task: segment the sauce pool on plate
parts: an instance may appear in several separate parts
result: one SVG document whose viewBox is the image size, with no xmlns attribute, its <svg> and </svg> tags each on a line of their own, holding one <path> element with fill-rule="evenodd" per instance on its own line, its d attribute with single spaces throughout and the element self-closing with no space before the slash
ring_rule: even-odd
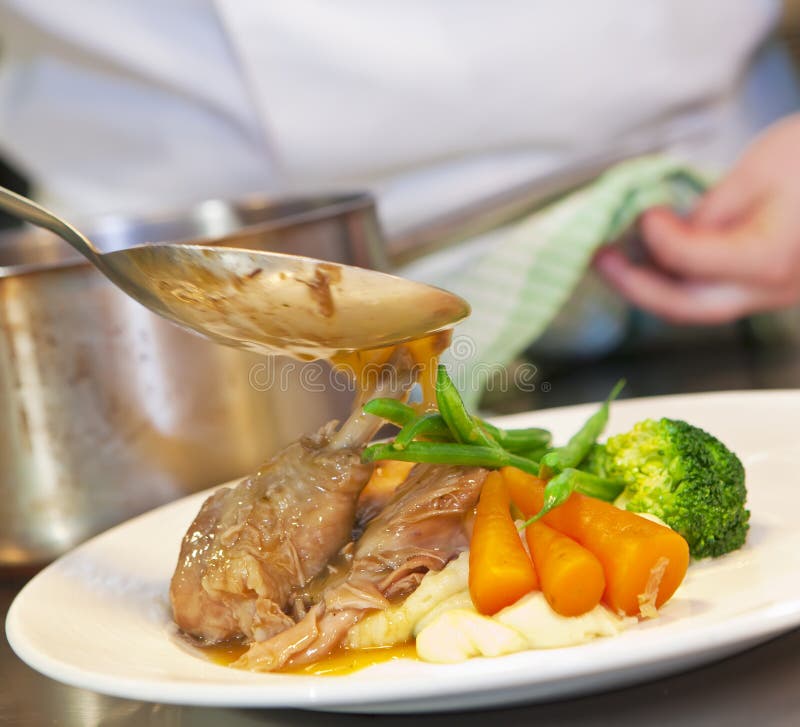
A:
<svg viewBox="0 0 800 727">
<path fill-rule="evenodd" d="M 363 649 L 341 649 L 313 663 L 295 666 L 284 667 L 273 673 L 292 674 L 311 676 L 341 676 L 353 673 L 368 667 L 400 659 L 417 659 L 416 647 L 413 642 L 391 646 Z M 238 659 L 247 649 L 249 645 L 242 642 L 230 642 L 218 645 L 198 647 L 200 652 L 207 658 L 217 664 L 228 666 Z"/>
</svg>

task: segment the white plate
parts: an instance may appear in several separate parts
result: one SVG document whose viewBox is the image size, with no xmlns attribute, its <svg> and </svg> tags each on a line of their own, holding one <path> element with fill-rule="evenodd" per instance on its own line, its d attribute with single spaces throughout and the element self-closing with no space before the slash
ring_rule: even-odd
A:
<svg viewBox="0 0 800 727">
<path fill-rule="evenodd" d="M 30 666 L 53 678 L 75 686 L 122 697 L 158 702 L 226 706 L 291 707 L 335 711 L 402 712 L 466 709 L 542 700 L 618 687 L 701 664 L 745 648 L 800 624 L 800 531 L 796 515 L 800 510 L 798 427 L 800 420 L 800 392 L 743 392 L 628 400 L 614 404 L 609 432 L 622 431 L 644 417 L 682 417 L 716 434 L 741 456 L 747 471 L 752 527 L 746 548 L 720 559 L 693 564 L 683 585 L 656 621 L 639 624 L 618 636 L 571 648 L 527 652 L 494 659 L 478 659 L 459 665 L 435 665 L 409 660 L 390 661 L 347 676 L 315 677 L 247 673 L 211 663 L 183 650 L 169 635 L 168 584 L 183 533 L 206 495 L 192 496 L 144 515 L 91 540 L 41 572 L 22 590 L 9 611 L 6 628 L 11 647 Z M 558 441 L 568 436 L 594 407 L 581 406 L 514 416 L 504 420 L 515 425 L 541 425 L 552 429 Z"/>
</svg>

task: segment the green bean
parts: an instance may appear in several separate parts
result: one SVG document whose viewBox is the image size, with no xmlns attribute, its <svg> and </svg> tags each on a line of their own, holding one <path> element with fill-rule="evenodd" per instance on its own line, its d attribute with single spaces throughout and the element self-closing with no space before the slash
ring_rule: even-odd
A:
<svg viewBox="0 0 800 727">
<path fill-rule="evenodd" d="M 532 474 L 538 473 L 538 463 L 507 452 L 498 447 L 488 447 L 446 442 L 414 442 L 407 444 L 403 450 L 395 450 L 391 444 L 380 443 L 369 446 L 362 452 L 362 460 L 367 463 L 387 459 L 415 462 L 422 462 L 438 464 L 479 466 L 496 469 L 506 466 L 514 466 Z"/>
<path fill-rule="evenodd" d="M 466 445 L 454 443 L 412 442 L 401 450 L 395 450 L 391 444 L 375 444 L 365 448 L 362 454 L 362 460 L 366 462 L 372 462 L 384 459 L 454 465 L 470 465 L 497 468 L 507 465 L 506 453 L 497 449 L 473 445 Z"/>
<path fill-rule="evenodd" d="M 576 470 L 569 468 L 558 474 L 547 482 L 544 491 L 543 505 L 539 512 L 524 522 L 521 528 L 525 528 L 537 521 L 553 509 L 566 502 L 574 490 L 573 474 Z"/>
<path fill-rule="evenodd" d="M 514 452 L 514 454 L 529 460 L 540 462 L 543 457 L 551 450 L 546 447 L 538 447 L 526 451 Z"/>
<path fill-rule="evenodd" d="M 468 412 L 458 391 L 443 365 L 439 365 L 437 374 L 436 391 L 439 411 L 457 441 L 463 444 L 477 445 L 492 448 L 501 449 L 494 440 L 475 420 Z"/>
<path fill-rule="evenodd" d="M 476 424 L 484 429 L 502 448 L 514 453 L 526 456 L 526 452 L 535 452 L 539 455 L 533 459 L 538 459 L 545 452 L 550 441 L 550 432 L 535 426 L 528 429 L 501 429 L 477 417 L 473 417 Z M 416 417 L 405 425 L 395 438 L 395 444 L 399 444 L 401 449 L 413 439 L 417 437 L 426 437 L 444 441 L 456 439 L 441 414 L 430 412 Z M 376 399 L 376 401 L 398 403 L 391 399 Z M 406 410 L 412 408 L 406 405 L 400 405 Z M 397 410 L 396 405 L 393 410 Z"/>
<path fill-rule="evenodd" d="M 585 457 L 605 427 L 608 420 L 610 403 L 616 398 L 625 384 L 624 378 L 618 382 L 602 405 L 570 439 L 566 445 L 557 448 L 547 454 L 542 458 L 539 476 L 547 479 L 554 473 L 578 466 Z"/>
<path fill-rule="evenodd" d="M 404 427 L 411 423 L 418 415 L 414 408 L 404 403 L 394 399 L 388 398 L 377 398 L 369 401 L 363 407 L 363 412 L 380 417 L 398 426 Z"/>
<path fill-rule="evenodd" d="M 541 428 L 532 428 L 504 430 L 480 419 L 476 419 L 479 425 L 485 429 L 495 440 L 501 446 L 511 452 L 519 453 L 538 448 L 545 448 L 550 444 L 551 438 L 550 432 Z"/>
<path fill-rule="evenodd" d="M 413 407 L 394 399 L 382 398 L 372 400 L 362 408 L 366 412 L 387 420 L 402 428 L 392 442 L 370 445 L 362 454 L 363 461 L 370 462 L 385 459 L 452 465 L 479 466 L 496 469 L 510 465 L 542 477 L 552 476 L 545 488 L 545 499 L 543 509 L 528 522 L 534 521 L 564 502 L 573 491 L 610 501 L 618 496 L 625 485 L 574 469 L 586 456 L 607 422 L 610 403 L 619 393 L 625 381 L 619 382 L 601 407 L 563 447 L 548 449 L 551 433 L 539 428 L 504 430 L 469 414 L 459 393 L 443 365 L 437 371 L 437 401 L 440 411 L 419 415 Z"/>
<path fill-rule="evenodd" d="M 508 453 L 508 466 L 512 466 L 534 475 L 538 475 L 540 465 L 538 461 L 533 459 L 524 457 L 513 453 Z"/>
<path fill-rule="evenodd" d="M 511 452 L 532 459 L 527 452 L 536 452 L 535 460 L 544 453 L 544 449 L 550 440 L 550 432 L 540 428 L 504 430 L 468 414 L 459 395 L 445 370 L 441 380 L 446 390 L 441 397 L 446 410 L 451 416 L 450 425 L 442 415 L 430 414 L 419 415 L 413 407 L 391 398 L 376 398 L 364 405 L 363 411 L 378 416 L 402 428 L 395 441 L 401 448 L 418 436 L 444 441 L 450 440 L 459 441 L 493 447 L 497 444 Z"/>
<path fill-rule="evenodd" d="M 447 441 L 452 440 L 452 435 L 444 419 L 439 414 L 429 413 L 420 416 L 402 428 L 400 432 L 396 435 L 392 443 L 393 448 L 401 450 L 418 437 L 424 437 L 428 439 L 434 439 Z"/>
<path fill-rule="evenodd" d="M 615 500 L 625 488 L 625 483 L 618 481 L 605 478 L 579 470 L 572 470 L 572 478 L 574 490 L 582 494 L 609 502 Z"/>
</svg>

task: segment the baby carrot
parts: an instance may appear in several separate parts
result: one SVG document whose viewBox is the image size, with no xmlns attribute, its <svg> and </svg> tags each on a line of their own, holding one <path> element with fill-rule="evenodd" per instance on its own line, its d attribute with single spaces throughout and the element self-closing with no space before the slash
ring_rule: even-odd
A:
<svg viewBox="0 0 800 727">
<path fill-rule="evenodd" d="M 360 526 L 379 513 L 386 505 L 396 490 L 405 480 L 414 466 L 414 463 L 391 460 L 385 460 L 377 462 L 369 480 L 358 498 L 357 515 L 357 520 Z"/>
<path fill-rule="evenodd" d="M 523 545 L 518 531 L 510 514 L 510 495 L 504 479 L 497 471 L 489 473 L 484 483 L 477 509 L 470 546 L 469 567 L 469 591 L 476 609 L 483 614 L 491 615 L 514 603 L 521 597 L 537 587 L 537 579 L 534 567 Z"/>
<path fill-rule="evenodd" d="M 570 538 L 558 532 L 542 522 L 535 522 L 526 529 L 526 537 L 543 594 L 554 611 L 564 616 L 578 616 L 588 612 L 598 605 L 605 589 L 605 580 L 603 568 L 599 560 L 589 551 Z"/>
<path fill-rule="evenodd" d="M 680 535 L 668 528 L 602 501 L 574 492 L 565 503 L 555 508 L 542 518 L 545 523 L 556 530 L 572 538 L 595 555 L 603 566 L 606 583 L 603 601 L 615 611 L 633 615 L 648 612 L 663 605 L 673 594 L 684 578 L 689 562 L 688 544 Z M 537 513 L 543 505 L 545 482 L 511 466 L 501 470 L 513 501 L 526 516 Z"/>
<path fill-rule="evenodd" d="M 411 470 L 414 466 L 414 462 L 404 462 L 393 460 L 382 460 L 377 463 L 365 487 L 362 491 L 362 496 L 367 495 L 390 495 L 407 477 Z"/>
</svg>

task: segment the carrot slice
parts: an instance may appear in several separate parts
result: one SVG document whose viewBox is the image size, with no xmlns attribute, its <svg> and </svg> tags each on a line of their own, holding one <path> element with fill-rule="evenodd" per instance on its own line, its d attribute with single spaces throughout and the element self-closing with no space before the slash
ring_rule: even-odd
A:
<svg viewBox="0 0 800 727">
<path fill-rule="evenodd" d="M 578 616 L 588 612 L 599 604 L 605 589 L 605 580 L 603 568 L 599 560 L 589 551 L 567 536 L 539 521 L 534 523 L 526 529 L 526 537 L 543 593 L 553 610 L 563 616 Z"/>
<path fill-rule="evenodd" d="M 544 516 L 542 520 L 552 528 L 572 538 L 596 556 L 602 565 L 606 583 L 603 600 L 612 610 L 630 615 L 650 614 L 654 608 L 661 607 L 673 594 L 685 576 L 689 561 L 689 550 L 686 540 L 671 529 L 597 499 L 573 493 L 567 501 Z M 502 472 L 513 501 L 527 517 L 537 513 L 543 505 L 544 480 L 507 466 Z"/>
<path fill-rule="evenodd" d="M 358 505 L 358 517 L 361 522 L 365 522 L 373 517 L 383 509 L 395 491 L 406 479 L 415 463 L 392 460 L 383 460 L 377 462 L 369 480 L 359 496 Z"/>
<path fill-rule="evenodd" d="M 382 460 L 377 463 L 362 493 L 369 495 L 385 495 L 390 496 L 394 491 L 408 476 L 415 463 L 392 460 Z"/>
<path fill-rule="evenodd" d="M 510 605 L 537 587 L 537 579 L 533 564 L 525 549 L 510 513 L 510 495 L 503 477 L 496 470 L 488 475 L 483 485 L 475 519 L 470 546 L 469 567 L 469 592 L 476 608 L 481 614 L 491 615 Z"/>
</svg>

